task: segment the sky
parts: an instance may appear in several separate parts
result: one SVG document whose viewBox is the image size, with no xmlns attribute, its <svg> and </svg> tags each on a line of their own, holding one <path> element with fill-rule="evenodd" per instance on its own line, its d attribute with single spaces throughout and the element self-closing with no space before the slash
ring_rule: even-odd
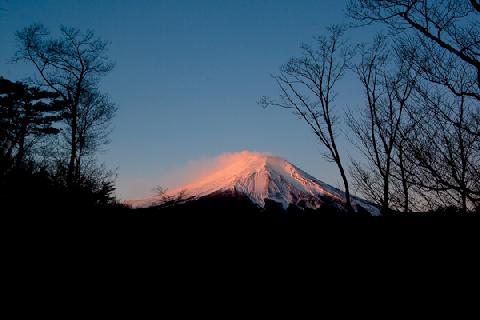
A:
<svg viewBox="0 0 480 320">
<path fill-rule="evenodd" d="M 314 36 L 321 35 L 330 24 L 349 23 L 344 14 L 345 2 L 336 0 L 89 0 L 0 0 L 0 34 L 0 76 L 13 80 L 21 80 L 33 75 L 32 66 L 9 63 L 16 49 L 15 32 L 32 23 L 42 23 L 53 31 L 61 25 L 71 26 L 83 30 L 92 29 L 96 35 L 111 42 L 109 55 L 116 65 L 115 69 L 101 81 L 101 88 L 120 109 L 113 123 L 112 141 L 98 157 L 108 168 L 117 169 L 117 194 L 122 199 L 142 198 L 150 195 L 154 186 L 174 187 L 189 180 L 186 174 L 201 163 L 207 163 L 220 154 L 247 150 L 274 154 L 284 158 L 316 177 L 337 187 L 342 186 L 335 166 L 321 157 L 322 148 L 304 123 L 286 110 L 262 108 L 256 104 L 261 96 L 278 96 L 278 89 L 271 78 L 290 57 L 298 55 L 301 43 L 311 43 Z M 363 97 L 354 76 L 348 76 L 339 84 L 337 104 L 340 111 L 346 106 L 354 108 L 363 103 Z M 347 139 L 340 137 L 340 145 L 346 164 L 358 154 Z M 347 36 L 357 41 L 367 40 L 370 34 L 356 28 Z"/>
</svg>

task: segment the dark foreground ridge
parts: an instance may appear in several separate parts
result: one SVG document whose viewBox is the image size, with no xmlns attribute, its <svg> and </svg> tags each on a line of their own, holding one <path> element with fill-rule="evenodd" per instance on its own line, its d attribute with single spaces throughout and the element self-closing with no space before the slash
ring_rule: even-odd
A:
<svg viewBox="0 0 480 320">
<path fill-rule="evenodd" d="M 28 269 L 35 264 L 56 261 L 82 267 L 82 270 L 96 270 L 102 262 L 110 266 L 109 272 L 128 266 L 139 270 L 134 275 L 141 274 L 144 269 L 154 266 L 155 272 L 167 277 L 171 274 L 181 273 L 181 277 L 196 274 L 201 278 L 206 274 L 221 274 L 225 263 L 238 269 L 237 276 L 246 270 L 253 270 L 257 277 L 275 273 L 279 266 L 295 266 L 295 277 L 306 268 L 329 267 L 349 275 L 355 270 L 359 277 L 363 277 L 361 270 L 367 266 L 371 270 L 389 270 L 389 265 L 410 270 L 433 258 L 459 262 L 459 257 L 473 257 L 480 239 L 480 218 L 474 216 L 422 215 L 375 217 L 364 215 L 350 215 L 320 210 L 311 212 L 283 211 L 273 203 L 267 204 L 267 210 L 261 210 L 241 198 L 221 200 L 205 199 L 167 208 L 155 208 L 134 210 L 120 206 L 82 208 L 81 204 L 42 211 L 36 206 L 20 211 L 18 206 L 3 214 L 1 224 L 8 249 L 14 257 L 11 261 L 21 261 L 26 258 L 32 262 L 22 263 L 21 268 Z M 166 266 L 170 268 L 168 273 L 161 270 Z M 29 206 L 25 201 L 23 209 Z"/>
<path fill-rule="evenodd" d="M 100 234 L 114 233 L 120 236 L 130 236 L 137 233 L 141 237 L 146 236 L 157 237 L 182 236 L 199 239 L 212 236 L 225 237 L 266 236 L 273 234 L 278 237 L 300 237 L 311 236 L 325 239 L 342 241 L 346 239 L 371 239 L 375 244 L 389 238 L 401 241 L 410 241 L 416 237 L 422 237 L 434 233 L 435 238 L 450 239 L 456 235 L 480 237 L 480 219 L 478 215 L 459 215 L 451 212 L 396 214 L 380 217 L 373 217 L 365 213 L 345 213 L 327 205 L 317 210 L 303 210 L 296 207 L 289 207 L 286 211 L 278 204 L 272 201 L 267 202 L 265 208 L 260 208 L 244 197 L 236 195 L 226 196 L 203 197 L 199 200 L 164 206 L 141 209 L 133 209 L 117 204 L 99 206 L 83 205 L 67 198 L 49 205 L 37 201 L 9 202 L 5 204 L 3 218 L 19 228 L 29 228 L 46 236 L 46 230 L 57 232 L 69 232 L 73 230 L 90 231 Z"/>
<path fill-rule="evenodd" d="M 192 245 L 206 242 L 213 246 L 232 241 L 236 243 L 255 243 L 258 239 L 270 242 L 291 243 L 331 246 L 342 242 L 350 246 L 364 243 L 368 246 L 378 246 L 390 240 L 402 243 L 425 239 L 430 242 L 449 243 L 453 240 L 470 239 L 463 242 L 479 243 L 480 215 L 459 215 L 452 211 L 429 213 L 394 214 L 382 217 L 372 217 L 365 213 L 352 214 L 337 210 L 334 205 L 325 204 L 318 210 L 304 210 L 292 206 L 285 210 L 277 203 L 267 200 L 265 208 L 259 208 L 246 197 L 235 194 L 219 194 L 194 201 L 181 202 L 145 209 L 132 209 L 116 202 L 105 200 L 103 193 L 92 192 L 89 188 L 70 190 L 54 183 L 46 183 L 42 177 L 23 179 L 16 176 L 12 183 L 3 185 L 1 196 L 2 225 L 6 234 L 11 234 L 14 241 L 25 240 L 28 245 L 49 238 L 55 246 L 69 239 L 79 244 L 105 239 L 114 243 L 139 240 L 153 245 L 159 243 L 175 245 L 181 243 Z"/>
</svg>

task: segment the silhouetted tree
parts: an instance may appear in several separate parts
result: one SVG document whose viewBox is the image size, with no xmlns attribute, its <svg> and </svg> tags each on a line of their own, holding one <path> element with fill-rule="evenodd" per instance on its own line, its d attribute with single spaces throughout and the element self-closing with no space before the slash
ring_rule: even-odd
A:
<svg viewBox="0 0 480 320">
<path fill-rule="evenodd" d="M 460 206 L 463 212 L 479 208 L 480 146 L 480 43 L 477 38 L 480 33 L 479 8 L 477 0 L 444 0 L 440 1 L 422 0 L 350 0 L 348 8 L 349 15 L 361 24 L 382 23 L 394 32 L 390 33 L 394 39 L 396 52 L 402 61 L 408 62 L 416 76 L 412 103 L 407 105 L 408 123 L 400 131 L 402 145 L 401 156 L 396 163 L 400 166 L 400 160 L 408 165 L 402 168 L 407 185 L 414 185 L 417 192 L 414 196 L 418 202 L 421 197 L 428 206 Z"/>
<path fill-rule="evenodd" d="M 84 33 L 77 29 L 61 26 L 58 37 L 49 37 L 50 33 L 43 25 L 33 24 L 16 33 L 19 44 L 19 48 L 13 60 L 30 62 L 35 68 L 40 77 L 40 83 L 59 94 L 66 106 L 64 117 L 68 120 L 70 136 L 68 140 L 69 148 L 68 175 L 68 183 L 73 184 L 79 177 L 80 168 L 79 157 L 79 150 L 80 144 L 85 143 L 79 135 L 83 131 L 78 127 L 83 116 L 82 111 L 90 108 L 82 108 L 81 104 L 96 90 L 100 78 L 112 70 L 113 66 L 106 55 L 108 43 L 95 37 L 91 30 Z"/>
<path fill-rule="evenodd" d="M 391 203 L 390 197 L 392 180 L 394 175 L 395 157 L 398 157 L 398 151 L 402 149 L 402 154 L 399 163 L 404 163 L 403 155 L 403 144 L 400 132 L 405 117 L 406 109 L 415 86 L 415 74 L 411 74 L 411 67 L 408 61 L 401 61 L 392 57 L 393 53 L 389 51 L 386 38 L 382 36 L 378 36 L 371 47 L 361 46 L 360 61 L 354 68 L 363 87 L 366 98 L 366 109 L 351 114 L 349 124 L 358 141 L 358 146 L 368 162 L 368 169 L 362 166 L 361 162 L 357 161 L 353 163 L 354 177 L 358 186 L 373 200 L 379 203 L 384 215 L 390 211 Z M 408 190 L 404 189 L 405 197 L 408 198 Z"/>
<path fill-rule="evenodd" d="M 108 96 L 102 94 L 98 91 L 90 91 L 83 95 L 79 107 L 79 115 L 77 125 L 77 133 L 78 149 L 75 169 L 77 177 L 80 177 L 83 160 L 88 157 L 94 157 L 96 153 L 100 150 L 102 146 L 110 142 L 109 137 L 111 130 L 111 122 L 117 110 L 116 106 L 110 102 Z M 67 132 L 71 131 L 71 127 L 67 127 Z M 65 137 L 67 141 L 71 133 Z"/>
<path fill-rule="evenodd" d="M 12 82 L 6 79 L 0 78 L 0 119 L 1 127 L 0 132 L 2 153 L 4 158 L 9 159 L 12 163 L 14 158 L 17 165 L 22 164 L 26 155 L 27 143 L 30 137 L 31 143 L 35 142 L 35 138 L 40 138 L 52 134 L 57 134 L 60 130 L 53 125 L 61 119 L 60 114 L 63 106 L 56 93 L 42 90 L 37 87 L 30 87 L 20 82 Z"/>
<path fill-rule="evenodd" d="M 480 31 L 478 1 L 474 0 L 443 0 L 439 1 L 425 0 L 350 0 L 348 7 L 348 12 L 351 17 L 362 23 L 368 24 L 378 22 L 384 23 L 395 31 L 414 30 L 414 35 L 424 43 L 442 50 L 444 54 L 448 53 L 465 64 L 472 67 L 475 71 L 477 91 L 480 87 L 480 43 L 477 38 Z M 459 93 L 478 96 L 478 92 L 472 92 L 466 87 L 463 92 Z M 448 77 L 439 76 L 437 80 L 448 85 Z"/>
<path fill-rule="evenodd" d="M 349 185 L 340 153 L 337 146 L 337 120 L 335 100 L 336 93 L 335 88 L 338 82 L 344 75 L 353 56 L 352 51 L 343 39 L 345 28 L 340 26 L 328 27 L 328 34 L 317 38 L 314 46 L 302 45 L 302 55 L 297 58 L 293 58 L 281 68 L 280 74 L 273 77 L 282 93 L 279 101 L 264 96 L 258 103 L 264 107 L 272 106 L 290 109 L 305 122 L 318 138 L 320 143 L 326 150 L 325 157 L 337 165 L 342 179 L 346 195 L 346 205 L 348 210 L 352 210 Z"/>
<path fill-rule="evenodd" d="M 165 188 L 160 185 L 153 187 L 153 190 L 157 199 L 155 203 L 153 204 L 157 207 L 170 207 L 178 205 L 184 203 L 187 199 L 187 191 L 185 190 L 181 190 L 178 192 L 174 194 L 170 194 L 168 193 L 168 189 Z"/>
<path fill-rule="evenodd" d="M 475 105 L 464 96 L 454 97 L 445 94 L 443 90 L 430 86 L 426 87 L 418 86 L 414 106 L 410 111 L 411 121 L 415 123 L 414 133 L 408 136 L 404 155 L 413 165 L 412 182 L 427 191 L 436 195 L 435 201 L 447 206 L 453 204 L 461 207 L 464 213 L 477 206 L 480 199 L 479 177 L 480 169 L 480 140 L 478 135 L 469 133 L 461 128 L 465 125 L 473 130 L 480 130 L 480 126 L 472 115 L 475 111 Z M 455 119 L 455 124 L 446 119 Z M 457 127 L 456 123 L 462 125 Z"/>
</svg>

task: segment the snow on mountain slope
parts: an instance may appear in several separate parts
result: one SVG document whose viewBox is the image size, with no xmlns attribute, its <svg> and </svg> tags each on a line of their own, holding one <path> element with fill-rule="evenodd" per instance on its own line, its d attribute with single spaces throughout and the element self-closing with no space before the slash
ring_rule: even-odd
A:
<svg viewBox="0 0 480 320">
<path fill-rule="evenodd" d="M 343 192 L 314 178 L 285 160 L 278 157 L 262 153 L 244 152 L 229 154 L 220 159 L 215 167 L 211 172 L 184 186 L 168 192 L 171 197 L 183 191 L 185 198 L 194 199 L 220 192 L 229 191 L 235 191 L 247 196 L 256 204 L 262 208 L 265 204 L 265 199 L 273 200 L 279 203 L 285 208 L 292 204 L 312 208 L 317 208 L 327 201 L 341 207 L 344 203 L 345 196 Z M 152 197 L 142 200 L 136 200 L 127 202 L 134 207 L 148 207 L 160 204 L 160 197 Z M 378 209 L 362 199 L 353 197 L 352 202 L 354 207 L 359 205 L 374 215 L 379 215 Z"/>
</svg>

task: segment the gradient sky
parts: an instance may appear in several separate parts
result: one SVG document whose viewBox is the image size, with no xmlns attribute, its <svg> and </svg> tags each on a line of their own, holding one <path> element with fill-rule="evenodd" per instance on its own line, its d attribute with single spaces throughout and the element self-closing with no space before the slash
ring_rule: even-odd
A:
<svg viewBox="0 0 480 320">
<path fill-rule="evenodd" d="M 291 57 L 298 54 L 301 43 L 311 42 L 313 36 L 320 35 L 328 25 L 347 22 L 344 15 L 345 2 L 337 0 L 127 0 L 0 0 L 0 6 L 8 10 L 0 12 L 0 75 L 13 80 L 20 80 L 32 75 L 32 67 L 7 63 L 15 51 L 15 31 L 37 21 L 52 29 L 62 25 L 94 30 L 96 35 L 111 41 L 110 54 L 117 67 L 102 82 L 101 87 L 119 107 L 110 144 L 100 158 L 109 167 L 118 169 L 118 195 L 124 199 L 148 196 L 156 184 L 172 187 L 186 179 L 185 166 L 191 169 L 222 153 L 247 150 L 273 153 L 286 159 L 318 178 L 335 186 L 341 186 L 336 167 L 321 158 L 321 149 L 314 136 L 301 121 L 285 110 L 259 108 L 256 102 L 262 95 L 277 96 L 278 92 L 270 76 Z M 338 105 L 354 107 L 362 103 L 363 98 L 355 78 L 347 77 L 339 86 Z M 346 161 L 356 153 L 343 138 L 340 144 Z M 362 29 L 355 29 L 348 37 L 363 41 L 369 35 Z"/>
</svg>

